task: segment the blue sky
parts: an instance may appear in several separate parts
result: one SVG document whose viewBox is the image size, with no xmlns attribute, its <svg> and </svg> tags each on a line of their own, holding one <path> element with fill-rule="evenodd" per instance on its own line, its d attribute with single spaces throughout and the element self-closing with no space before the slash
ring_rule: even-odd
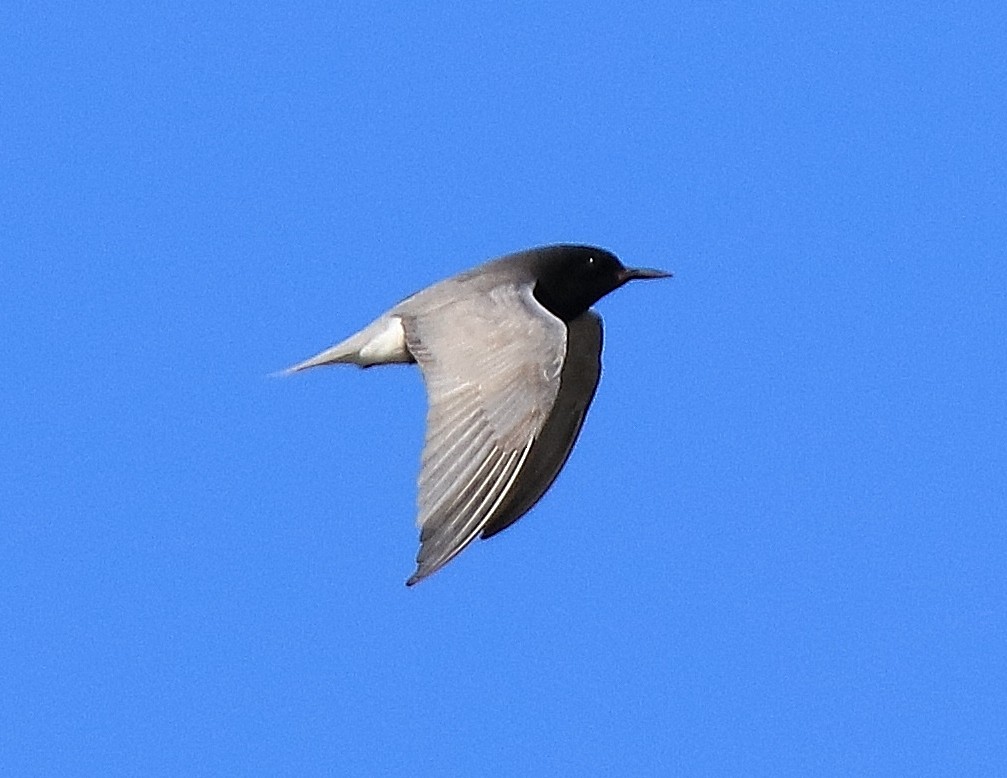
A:
<svg viewBox="0 0 1007 778">
<path fill-rule="evenodd" d="M 537 775 L 995 775 L 1007 771 L 1007 298 L 1006 12 L 992 4 L 509 4 L 442 4 L 377 9 L 362 3 L 112 4 L 4 6 L 0 13 L 0 421 L 0 768 L 5 774 L 160 775 L 281 774 Z M 626 287 L 598 305 L 606 323 L 605 372 L 580 442 L 557 484 L 530 516 L 411 591 L 403 585 L 415 555 L 414 500 L 425 402 L 415 368 L 331 369 L 279 381 L 266 375 L 337 341 L 415 289 L 501 253 L 553 241 L 597 242 L 631 263 L 674 269 L 674 280 Z"/>
</svg>

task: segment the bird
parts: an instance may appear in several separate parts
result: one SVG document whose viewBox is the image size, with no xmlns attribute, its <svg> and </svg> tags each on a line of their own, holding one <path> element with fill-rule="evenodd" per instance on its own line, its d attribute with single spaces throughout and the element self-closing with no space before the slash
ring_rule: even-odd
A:
<svg viewBox="0 0 1007 778">
<path fill-rule="evenodd" d="M 626 267 L 613 252 L 592 245 L 553 243 L 502 256 L 436 283 L 402 300 L 355 334 L 282 372 L 288 375 L 323 365 L 350 364 L 368 368 L 376 365 L 417 363 L 424 379 L 428 404 L 417 499 L 420 542 L 415 571 L 405 583 L 410 587 L 441 569 L 478 537 L 491 538 L 524 516 L 552 485 L 569 456 L 596 391 L 601 371 L 602 319 L 590 306 L 628 281 L 671 277 L 665 270 Z"/>
</svg>

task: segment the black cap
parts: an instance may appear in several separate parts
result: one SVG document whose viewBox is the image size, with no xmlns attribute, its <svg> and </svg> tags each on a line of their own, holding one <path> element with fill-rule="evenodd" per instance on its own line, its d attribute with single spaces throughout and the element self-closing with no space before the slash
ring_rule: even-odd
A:
<svg viewBox="0 0 1007 778">
<path fill-rule="evenodd" d="M 536 283 L 534 293 L 539 302 L 555 315 L 565 321 L 570 321 L 583 313 L 604 296 L 631 280 L 664 278 L 673 275 L 665 271 L 647 268 L 631 268 L 624 266 L 614 254 L 602 248 L 586 245 L 560 244 L 532 250 L 527 253 L 535 268 Z"/>
</svg>

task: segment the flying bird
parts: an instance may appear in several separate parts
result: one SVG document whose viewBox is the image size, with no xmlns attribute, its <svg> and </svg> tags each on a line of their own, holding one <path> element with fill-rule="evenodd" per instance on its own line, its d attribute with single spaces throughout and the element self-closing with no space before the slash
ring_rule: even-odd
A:
<svg viewBox="0 0 1007 778">
<path fill-rule="evenodd" d="M 365 368 L 380 364 L 417 363 L 423 375 L 428 398 L 427 426 L 419 480 L 417 523 L 421 534 L 416 570 L 406 583 L 409 587 L 437 571 L 479 536 L 487 539 L 513 524 L 533 507 L 555 480 L 571 451 L 597 387 L 601 368 L 602 322 L 590 306 L 630 280 L 668 277 L 672 274 L 656 269 L 625 267 L 613 253 L 593 246 L 561 244 L 535 248 L 504 256 L 437 283 L 403 300 L 351 337 L 284 371 L 288 374 L 327 364 L 354 364 Z"/>
</svg>

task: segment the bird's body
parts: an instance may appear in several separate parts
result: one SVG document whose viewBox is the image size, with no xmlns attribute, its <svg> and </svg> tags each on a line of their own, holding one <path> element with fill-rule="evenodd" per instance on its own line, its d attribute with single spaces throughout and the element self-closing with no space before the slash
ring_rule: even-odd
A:
<svg viewBox="0 0 1007 778">
<path fill-rule="evenodd" d="M 367 367 L 378 364 L 417 362 L 424 375 L 429 404 L 418 499 L 421 545 L 416 573 L 407 582 L 410 586 L 441 568 L 474 539 L 494 535 L 528 512 L 553 482 L 575 442 L 599 379 L 602 336 L 601 319 L 589 308 L 597 299 L 633 278 L 654 278 L 669 275 L 660 271 L 626 269 L 610 252 L 588 246 L 554 245 L 505 256 L 435 284 L 407 298 L 353 336 L 288 370 L 294 372 L 325 364 L 349 363 Z"/>
</svg>

